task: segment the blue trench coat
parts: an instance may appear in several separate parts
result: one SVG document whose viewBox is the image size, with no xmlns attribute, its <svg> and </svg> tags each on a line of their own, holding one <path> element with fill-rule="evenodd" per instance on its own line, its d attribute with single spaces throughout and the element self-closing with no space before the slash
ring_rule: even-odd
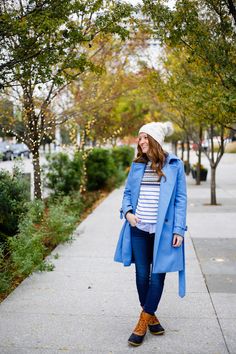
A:
<svg viewBox="0 0 236 354">
<path fill-rule="evenodd" d="M 187 200 L 185 175 L 183 163 L 178 157 L 173 154 L 168 154 L 163 170 L 166 179 L 161 177 L 158 215 L 158 221 L 156 227 L 153 255 L 153 262 L 152 273 L 179 272 L 179 297 L 185 297 L 185 264 L 184 241 L 181 246 L 176 248 L 172 246 L 173 234 L 180 234 L 182 237 L 187 229 L 186 222 L 186 214 Z M 140 187 L 146 164 L 133 162 L 128 176 L 124 192 L 121 211 L 121 218 L 131 209 L 134 214 L 137 206 Z M 120 234 L 115 253 L 114 260 L 122 263 L 126 266 L 130 266 L 133 262 L 131 242 L 131 226 L 126 219 L 122 228 Z"/>
</svg>

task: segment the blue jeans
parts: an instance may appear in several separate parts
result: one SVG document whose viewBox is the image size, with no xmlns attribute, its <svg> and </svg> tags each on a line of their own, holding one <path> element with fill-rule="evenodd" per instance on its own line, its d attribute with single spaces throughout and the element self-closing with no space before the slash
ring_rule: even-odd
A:
<svg viewBox="0 0 236 354">
<path fill-rule="evenodd" d="M 136 284 L 139 297 L 140 303 L 146 313 L 154 314 L 157 309 L 159 303 L 161 298 L 164 286 L 164 282 L 166 273 L 152 273 L 152 267 L 153 251 L 155 234 L 150 234 L 135 227 L 131 227 L 131 236 L 132 250 L 135 264 L 136 274 Z"/>
</svg>

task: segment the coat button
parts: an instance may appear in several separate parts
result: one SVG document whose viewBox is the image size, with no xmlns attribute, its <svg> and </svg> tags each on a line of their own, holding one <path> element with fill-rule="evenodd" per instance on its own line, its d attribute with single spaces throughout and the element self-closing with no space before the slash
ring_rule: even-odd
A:
<svg viewBox="0 0 236 354">
<path fill-rule="evenodd" d="M 168 219 L 165 219 L 165 222 L 168 222 Z"/>
</svg>

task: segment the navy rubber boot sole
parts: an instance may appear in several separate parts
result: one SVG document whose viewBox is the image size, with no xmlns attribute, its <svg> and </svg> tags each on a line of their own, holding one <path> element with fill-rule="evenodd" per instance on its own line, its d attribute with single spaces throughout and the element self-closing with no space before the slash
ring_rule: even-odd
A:
<svg viewBox="0 0 236 354">
<path fill-rule="evenodd" d="M 148 325 L 150 333 L 154 335 L 163 335 L 165 333 L 165 329 L 160 325 L 162 324 L 155 324 L 153 325 Z"/>
<path fill-rule="evenodd" d="M 141 345 L 145 336 L 145 334 L 142 336 L 138 335 L 134 333 L 132 333 L 128 340 L 128 343 L 133 346 L 137 346 Z"/>
</svg>

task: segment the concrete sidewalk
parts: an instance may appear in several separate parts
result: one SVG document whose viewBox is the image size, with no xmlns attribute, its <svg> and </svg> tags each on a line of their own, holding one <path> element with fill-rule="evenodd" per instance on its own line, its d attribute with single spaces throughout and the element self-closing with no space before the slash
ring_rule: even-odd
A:
<svg viewBox="0 0 236 354">
<path fill-rule="evenodd" d="M 186 235 L 187 296 L 182 299 L 178 297 L 178 280 L 177 273 L 167 275 L 164 293 L 159 307 L 158 316 L 166 330 L 165 336 L 154 336 L 148 333 L 142 346 L 137 348 L 128 347 L 127 340 L 138 318 L 140 309 L 136 292 L 133 266 L 124 268 L 121 264 L 113 262 L 113 256 L 120 228 L 123 222 L 118 218 L 123 189 L 116 190 L 109 195 L 86 220 L 82 222 L 76 231 L 74 243 L 58 246 L 50 257 L 56 266 L 54 272 L 35 273 L 24 281 L 0 306 L 0 354 L 19 354 L 90 353 L 110 353 L 123 354 L 132 352 L 141 353 L 182 354 L 213 354 L 236 353 L 236 340 L 233 334 L 236 315 L 236 297 L 235 292 L 214 291 L 214 286 L 209 287 L 207 276 L 214 270 L 202 250 L 207 249 L 204 242 L 210 238 L 236 238 L 236 219 L 235 214 L 236 186 L 234 181 L 236 172 L 236 156 L 228 158 L 233 160 L 229 163 L 226 156 L 220 167 L 218 195 L 223 201 L 222 206 L 212 207 L 202 205 L 209 202 L 209 190 L 206 186 L 207 182 L 201 186 L 195 186 L 190 176 L 188 180 L 189 207 L 188 220 L 189 230 Z M 232 260 L 230 272 L 236 274 L 235 264 Z M 59 259 L 53 259 L 53 255 L 59 253 Z"/>
</svg>

